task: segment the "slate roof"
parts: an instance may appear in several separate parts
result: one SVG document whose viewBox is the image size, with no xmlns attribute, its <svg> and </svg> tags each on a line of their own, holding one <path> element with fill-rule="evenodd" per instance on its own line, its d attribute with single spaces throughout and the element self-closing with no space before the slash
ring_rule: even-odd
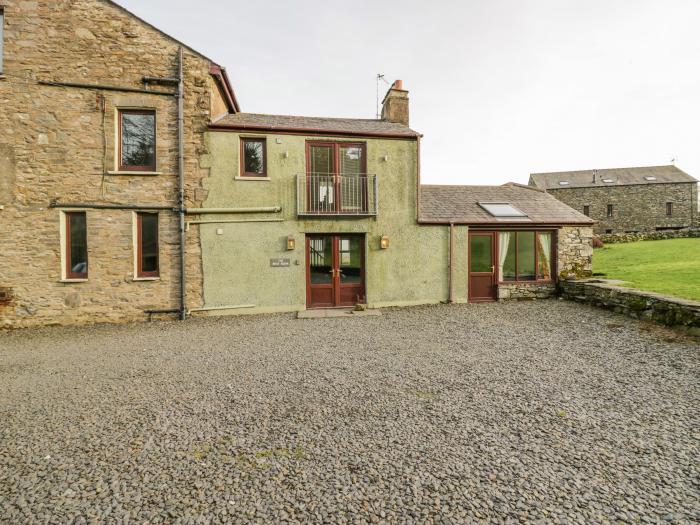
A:
<svg viewBox="0 0 700 525">
<path fill-rule="evenodd" d="M 385 136 L 414 138 L 420 136 L 417 132 L 402 124 L 373 119 L 328 118 L 246 113 L 237 113 L 224 116 L 210 125 L 212 129 L 223 129 L 273 131 L 303 131 L 318 134 L 339 134 L 365 136 Z"/>
<path fill-rule="evenodd" d="M 609 186 L 638 185 L 698 182 L 697 180 L 673 165 L 661 166 L 605 169 L 596 169 L 596 182 L 593 182 L 594 170 L 571 171 L 567 172 L 533 173 L 530 177 L 530 184 L 542 189 L 556 189 Z M 611 179 L 613 183 L 605 183 L 602 179 Z M 568 181 L 569 185 L 560 185 L 560 181 Z M 648 180 L 644 177 L 655 177 L 656 180 Z"/>
<path fill-rule="evenodd" d="M 593 225 L 595 221 L 573 209 L 542 190 L 514 183 L 508 183 L 501 186 L 464 186 L 442 185 L 420 185 L 419 221 L 426 222 L 447 223 L 452 222 L 464 224 L 485 225 L 496 225 L 505 223 L 540 224 L 570 224 Z M 497 218 L 491 215 L 478 204 L 481 203 L 509 203 L 526 214 L 527 218 Z"/>
</svg>

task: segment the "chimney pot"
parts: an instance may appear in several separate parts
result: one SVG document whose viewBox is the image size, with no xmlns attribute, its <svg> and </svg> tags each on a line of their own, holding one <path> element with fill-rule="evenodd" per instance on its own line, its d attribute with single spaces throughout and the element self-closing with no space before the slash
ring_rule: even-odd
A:
<svg viewBox="0 0 700 525">
<path fill-rule="evenodd" d="M 403 81 L 399 79 L 394 82 L 394 89 L 403 90 Z"/>
</svg>

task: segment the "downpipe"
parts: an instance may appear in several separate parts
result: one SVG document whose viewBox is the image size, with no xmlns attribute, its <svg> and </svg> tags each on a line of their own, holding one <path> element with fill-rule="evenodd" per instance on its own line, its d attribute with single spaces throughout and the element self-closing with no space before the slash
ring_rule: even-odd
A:
<svg viewBox="0 0 700 525">
<path fill-rule="evenodd" d="M 185 246 L 186 236 L 184 192 L 184 77 L 184 54 L 183 49 L 181 46 L 178 51 L 178 90 L 177 88 L 178 120 L 178 199 L 180 263 L 180 301 L 179 316 L 180 320 L 185 320 L 187 316 L 186 305 Z"/>
</svg>

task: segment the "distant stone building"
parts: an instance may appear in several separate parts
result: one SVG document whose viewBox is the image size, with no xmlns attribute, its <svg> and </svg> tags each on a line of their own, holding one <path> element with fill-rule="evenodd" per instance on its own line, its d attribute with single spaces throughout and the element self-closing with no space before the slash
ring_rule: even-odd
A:
<svg viewBox="0 0 700 525">
<path fill-rule="evenodd" d="M 591 170 L 531 174 L 529 184 L 544 190 L 571 207 L 597 221 L 595 232 L 599 234 L 678 230 L 700 225 L 698 214 L 698 180 L 672 165 L 664 166 Z"/>
</svg>

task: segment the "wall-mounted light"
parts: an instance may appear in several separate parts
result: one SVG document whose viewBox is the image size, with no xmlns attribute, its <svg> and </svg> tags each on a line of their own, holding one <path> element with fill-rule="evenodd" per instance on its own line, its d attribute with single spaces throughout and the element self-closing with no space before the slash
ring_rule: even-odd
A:
<svg viewBox="0 0 700 525">
<path fill-rule="evenodd" d="M 388 249 L 390 244 L 390 240 L 388 236 L 387 235 L 383 235 L 380 239 L 380 248 L 383 249 Z"/>
<path fill-rule="evenodd" d="M 295 250 L 296 248 L 296 241 L 293 235 L 289 235 L 287 238 L 286 243 L 287 250 Z"/>
<path fill-rule="evenodd" d="M 388 162 L 389 158 L 389 156 L 390 155 L 386 154 L 380 158 L 384 162 Z"/>
<path fill-rule="evenodd" d="M 282 157 L 286 159 L 289 158 L 289 153 L 290 152 L 286 151 L 282 153 Z"/>
</svg>

